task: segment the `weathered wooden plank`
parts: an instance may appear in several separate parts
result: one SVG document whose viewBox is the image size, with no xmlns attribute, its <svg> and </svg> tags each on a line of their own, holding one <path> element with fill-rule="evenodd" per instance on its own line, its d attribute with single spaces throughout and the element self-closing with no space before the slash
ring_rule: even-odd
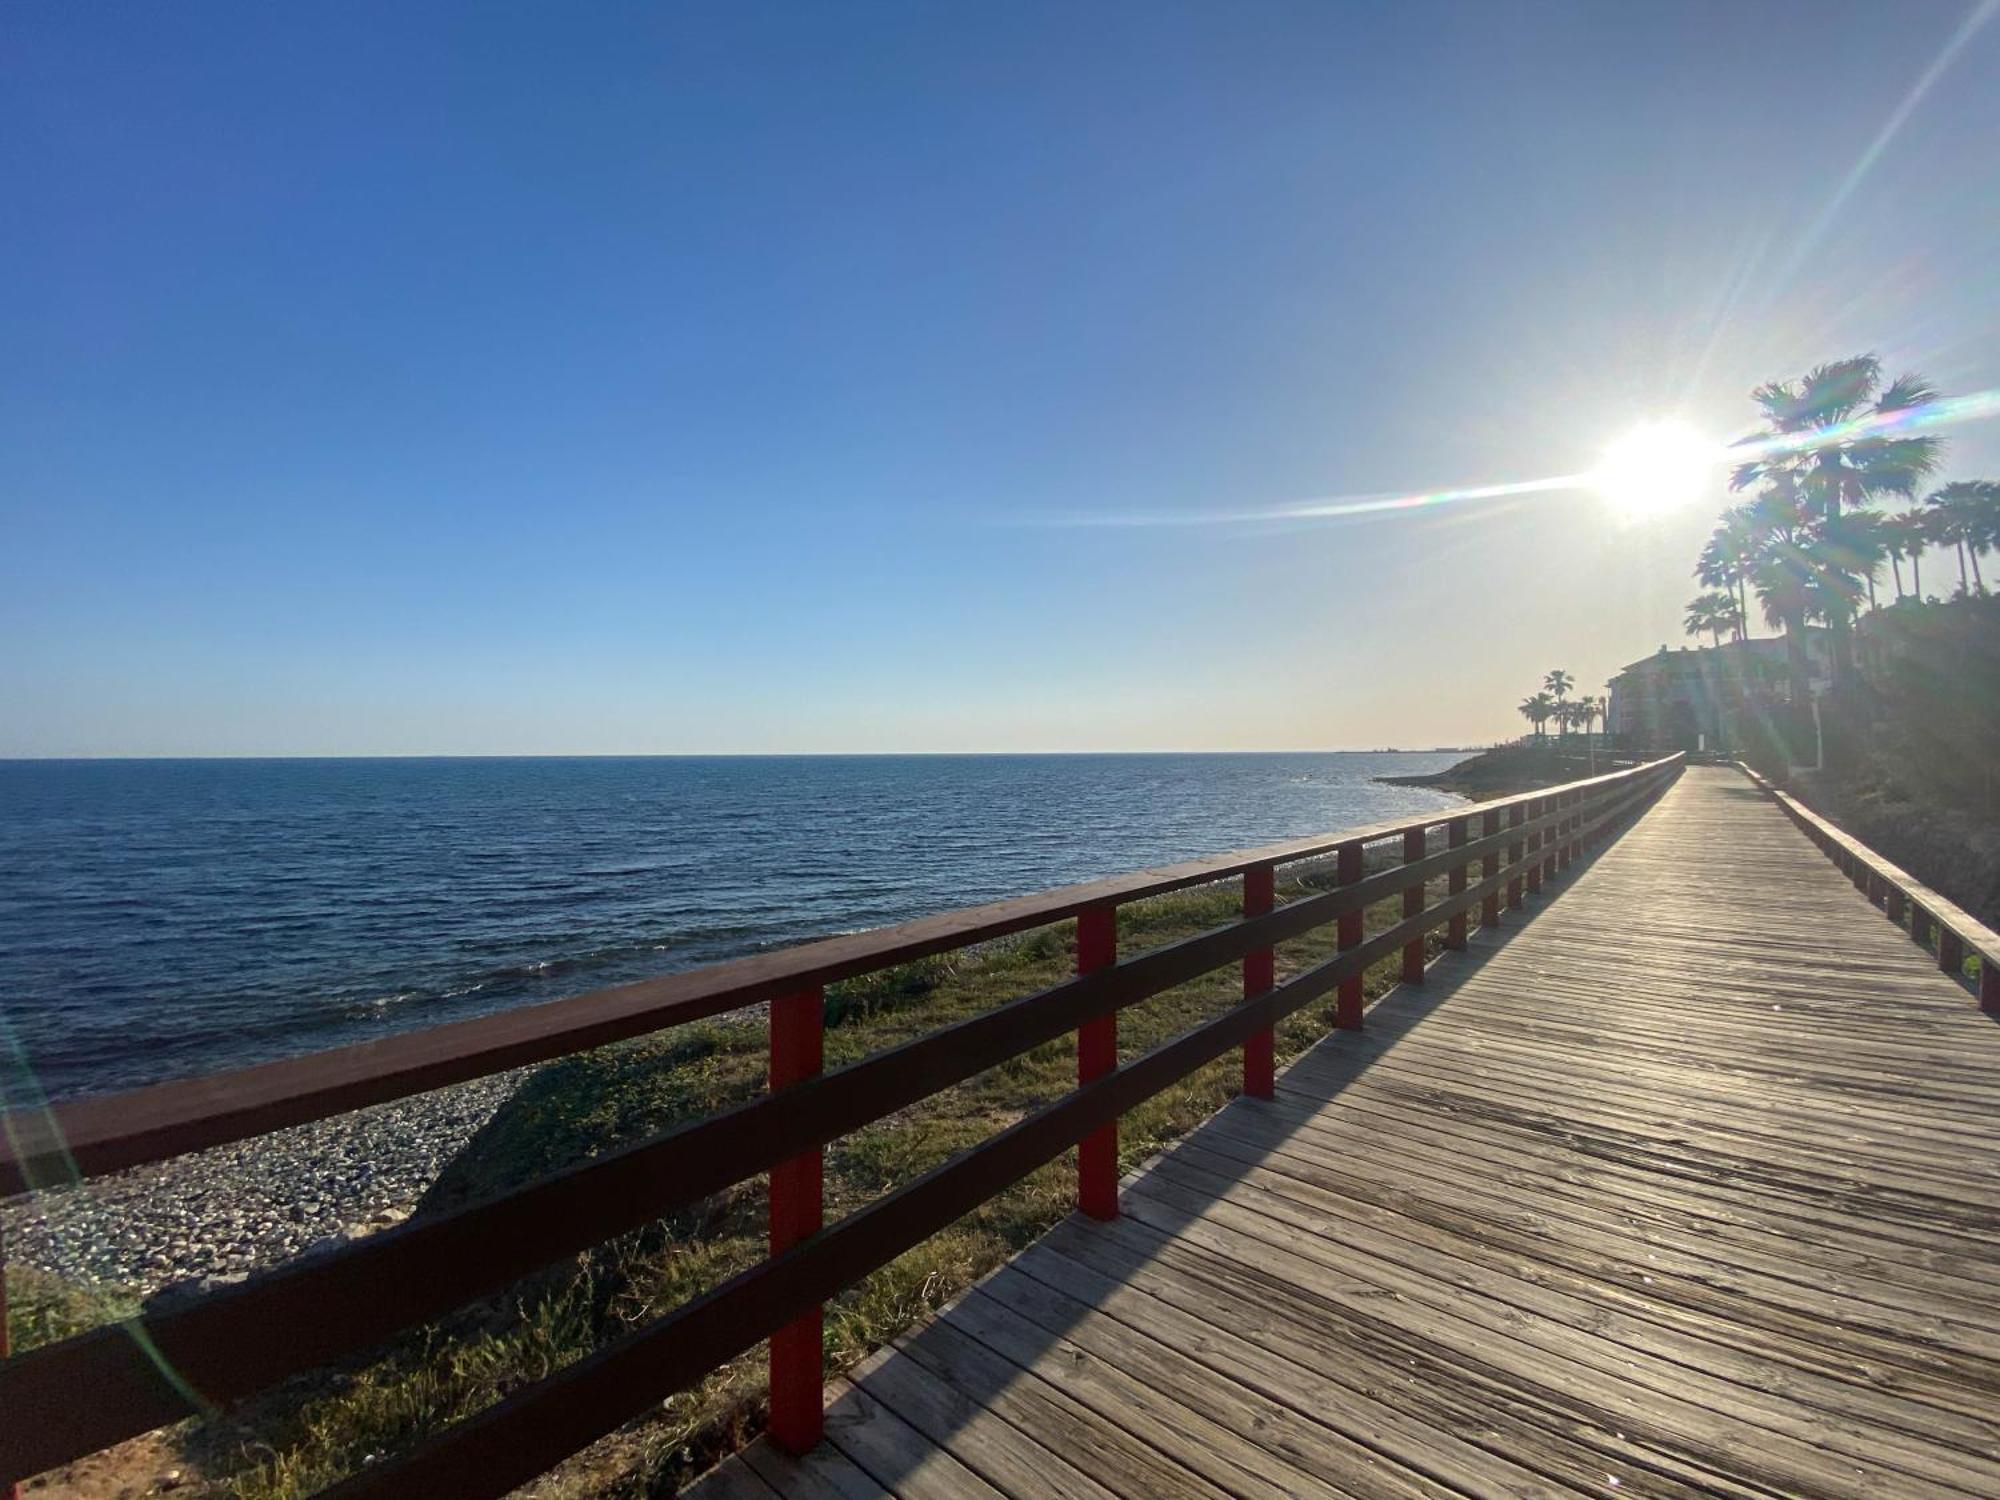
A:
<svg viewBox="0 0 2000 1500">
<path fill-rule="evenodd" d="M 1537 1387 L 1465 1348 L 1409 1333 L 1369 1309 L 1336 1309 L 1312 1301 L 1284 1276 L 1242 1268 L 1127 1219 L 1095 1235 L 1070 1237 L 1060 1230 L 1018 1264 L 1043 1277 L 1045 1252 L 1100 1278 L 1095 1300 L 1108 1314 L 1200 1354 L 1211 1347 L 1236 1378 L 1268 1382 L 1271 1395 L 1307 1405 L 1322 1421 L 1347 1421 L 1399 1462 L 1422 1467 L 1463 1493 L 1508 1495 L 1577 1474 L 1576 1487 L 1592 1492 L 1612 1478 L 1634 1493 L 1765 1494 L 1653 1443 L 1644 1427 L 1580 1387 Z"/>
<path fill-rule="evenodd" d="M 892 1500 L 893 1493 L 847 1457 L 840 1449 L 824 1441 L 802 1455 L 794 1456 L 769 1439 L 760 1440 L 740 1455 L 741 1462 L 752 1471 L 776 1494 L 807 1500 Z"/>
<path fill-rule="evenodd" d="M 1040 1445 L 1114 1492 L 1125 1496 L 1160 1496 L 1170 1500 L 1217 1500 L 1228 1493 L 1187 1460 L 1200 1456 L 1184 1444 L 1162 1445 L 1169 1433 L 1140 1407 L 1129 1407 L 1109 1422 L 1065 1388 L 1001 1356 L 965 1331 L 955 1317 L 947 1316 L 895 1344 L 905 1363 L 927 1372 L 933 1381 L 954 1389 L 1033 1438 Z"/>
<path fill-rule="evenodd" d="M 1457 1222 L 1407 1203 L 1385 1211 L 1290 1172 L 1271 1172 L 1212 1157 L 1235 1171 L 1234 1181 L 1214 1175 L 1192 1156 L 1177 1158 L 1175 1166 L 1196 1190 L 1214 1190 L 1222 1201 L 1250 1202 L 1265 1193 L 1310 1212 L 1268 1215 L 1295 1226 L 1304 1221 L 1333 1224 L 1336 1244 L 1344 1239 L 1361 1254 L 1391 1257 L 1408 1268 L 1424 1267 L 1456 1287 L 1479 1287 L 1502 1302 L 1557 1319 L 1586 1319 L 1603 1338 L 1755 1386 L 1770 1379 L 1773 1338 L 1756 1354 L 1741 1348 L 1745 1336 L 1778 1321 L 1744 1295 L 1710 1295 L 1697 1268 L 1683 1268 L 1682 1278 L 1635 1243 L 1630 1254 L 1596 1258 L 1566 1226 L 1560 1237 L 1514 1234 L 1497 1218 Z M 1816 1345 L 1801 1344 L 1782 1375 L 1788 1395 L 1829 1414 L 1852 1415 L 1971 1451 L 2000 1448 L 2000 1431 L 1987 1411 L 1974 1420 L 1884 1392 L 1869 1378 L 1830 1362 Z M 1825 1327 L 1839 1318 L 1845 1298 L 1818 1298 L 1813 1315 L 1793 1327 Z M 1920 1337 L 1921 1321 L 1911 1318 L 1905 1339 Z M 1677 1316 L 1675 1298 L 1685 1288 L 1688 1299 Z M 2000 1378 L 2000 1364 L 1988 1363 L 1987 1376 Z"/>
<path fill-rule="evenodd" d="M 838 1384 L 825 1414 L 826 1441 L 820 1447 L 841 1457 L 902 1500 L 994 1500 L 1003 1493 L 855 1385 L 845 1379 Z M 870 1357 L 876 1362 L 889 1356 Z"/>
<path fill-rule="evenodd" d="M 1151 1362 L 1137 1340 L 1119 1340 L 1098 1352 L 1013 1310 L 1010 1282 L 996 1289 L 990 1283 L 957 1304 L 942 1321 L 1067 1394 L 1108 1422 L 1195 1472 L 1229 1472 L 1231 1491 L 1247 1500 L 1286 1500 L 1301 1494 L 1335 1495 L 1333 1487 L 1279 1471 L 1264 1452 L 1209 1415 L 1208 1405 L 1183 1405 L 1130 1372 Z"/>
<path fill-rule="evenodd" d="M 1047 1493 L 1086 1470 L 1103 1489 L 1131 1495 L 1198 1475 L 1236 1495 L 1305 1494 L 1990 1495 L 2000 1487 L 2000 1029 L 1768 802 L 1730 770 L 1695 768 L 1618 840 L 1551 878 L 1506 929 L 1483 928 L 1369 1013 L 1368 1030 L 1330 1037 L 1286 1072 L 1272 1101 L 1240 1100 L 1125 1185 L 1120 1220 L 1065 1223 L 863 1377 L 914 1406 L 919 1383 L 950 1410 L 913 1417 L 927 1441 L 1014 1493 Z"/>
<path fill-rule="evenodd" d="M 1655 1277 L 1687 1277 L 1704 1290 L 1789 1306 L 1823 1319 L 1837 1308 L 1843 1319 L 1866 1318 L 1874 1306 L 1925 1321 L 1941 1316 L 1977 1331 L 2000 1328 L 2000 1311 L 1992 1306 L 1989 1280 L 1902 1264 L 1888 1275 L 1873 1256 L 1795 1236 L 1734 1232 L 1728 1223 L 1670 1214 L 1626 1200 L 1613 1206 L 1600 1194 L 1561 1194 L 1527 1174 L 1498 1171 L 1496 1158 L 1433 1151 L 1411 1131 L 1398 1140 L 1393 1165 L 1355 1155 L 1342 1139 L 1300 1126 L 1277 1138 L 1230 1127 L 1211 1128 L 1175 1156 L 1215 1173 L 1233 1169 L 1248 1180 L 1269 1171 L 1433 1224 L 1459 1223 L 1468 1239 L 1532 1235 L 1538 1249 L 1579 1251 L 1602 1256 L 1629 1254 Z"/>
<path fill-rule="evenodd" d="M 1366 1253 L 1352 1243 L 1315 1233 L 1310 1216 L 1280 1212 L 1275 1202 L 1259 1214 L 1214 1201 L 1197 1213 L 1199 1199 L 1150 1176 L 1143 1193 L 1128 1194 L 1131 1216 L 1245 1268 L 1279 1267 L 1310 1297 L 1349 1308 L 1380 1303 L 1403 1326 L 1445 1344 L 1463 1343 L 1534 1383 L 1574 1382 L 1617 1390 L 1619 1399 L 1689 1444 L 1712 1444 L 1755 1434 L 1766 1464 L 1795 1478 L 1809 1492 L 1858 1493 L 1857 1472 L 1879 1483 L 1925 1484 L 1966 1495 L 2000 1494 L 2000 1466 L 1979 1463 L 1940 1445 L 1914 1444 L 1875 1424 L 1864 1433 L 1826 1420 L 1824 1414 L 1706 1370 L 1678 1364 L 1598 1331 L 1613 1315 L 1559 1295 L 1545 1295 L 1523 1276 L 1502 1287 L 1468 1268 L 1443 1269 L 1443 1257 L 1411 1251 L 1407 1240 Z M 1405 1270 L 1382 1250 L 1405 1255 L 1429 1274 Z"/>
<path fill-rule="evenodd" d="M 739 1458 L 733 1456 L 682 1492 L 690 1500 L 773 1500 L 781 1494 L 797 1495 L 806 1500 L 827 1500 L 827 1492 L 816 1487 L 802 1474 L 798 1476 L 801 1481 L 782 1491 L 774 1489 L 757 1471 Z"/>
<path fill-rule="evenodd" d="M 1962 1276 L 1990 1279 L 2000 1265 L 2000 1245 L 1989 1236 L 1963 1233 L 1924 1215 L 1907 1216 L 1878 1205 L 1865 1220 L 1828 1214 L 1825 1195 L 1789 1187 L 1780 1180 L 1716 1179 L 1693 1172 L 1675 1171 L 1658 1157 L 1572 1129 L 1555 1141 L 1547 1131 L 1502 1130 L 1485 1118 L 1460 1119 L 1456 1112 L 1415 1109 L 1410 1098 L 1390 1089 L 1375 1095 L 1354 1087 L 1342 1095 L 1342 1117 L 1351 1129 L 1387 1130 L 1399 1142 L 1434 1142 L 1441 1151 L 1490 1159 L 1496 1164 L 1494 1180 L 1514 1180 L 1678 1208 L 1709 1223 L 1749 1223 L 1803 1248 L 1822 1242 L 1846 1245 L 1873 1258 L 1936 1266 Z M 1275 1108 L 1287 1108 L 1287 1096 L 1281 1092 Z"/>
<path fill-rule="evenodd" d="M 1378 1453 L 1344 1429 L 1341 1418 L 1353 1427 L 1354 1392 L 1300 1376 L 1296 1367 L 1280 1367 L 1276 1358 L 1229 1335 L 1163 1312 L 1150 1321 L 1117 1316 L 1124 1281 L 1098 1276 L 1085 1265 L 1056 1253 L 1052 1239 L 1020 1258 L 987 1283 L 982 1291 L 1016 1313 L 1105 1360 L 1112 1360 L 1187 1411 L 1200 1414 L 1266 1454 L 1260 1467 L 1281 1466 L 1284 1486 L 1290 1493 L 1313 1493 L 1326 1486 L 1342 1496 L 1403 1497 L 1435 1492 L 1421 1476 L 1384 1462 Z"/>
<path fill-rule="evenodd" d="M 1004 1494 L 1019 1496 L 1043 1494 L 1076 1495 L 1101 1500 L 1117 1495 L 1085 1470 L 1076 1468 L 1022 1429 L 989 1410 L 986 1391 L 975 1397 L 937 1376 L 932 1369 L 892 1348 L 886 1357 L 863 1366 L 853 1373 L 854 1385 Z"/>
</svg>

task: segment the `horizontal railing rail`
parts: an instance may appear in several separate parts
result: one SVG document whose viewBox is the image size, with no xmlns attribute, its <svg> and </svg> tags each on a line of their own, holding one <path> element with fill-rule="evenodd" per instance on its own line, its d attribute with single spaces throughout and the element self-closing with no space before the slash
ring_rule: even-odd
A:
<svg viewBox="0 0 2000 1500">
<path fill-rule="evenodd" d="M 1905 929 L 1916 943 L 1936 953 L 1939 969 L 1957 979 L 1962 979 L 1967 956 L 1978 958 L 1978 995 L 1982 1010 L 2000 1015 L 2000 934 L 1784 791 L 1749 766 L 1738 765 L 1874 904 L 1882 908 L 1890 921 Z"/>
<path fill-rule="evenodd" d="M 768 1337 L 773 1339 L 772 1433 L 797 1448 L 818 1435 L 820 1304 L 1071 1147 L 1099 1143 L 1080 1163 L 1079 1198 L 1090 1212 L 1114 1212 L 1117 1117 L 1227 1051 L 1244 1048 L 1246 1092 L 1268 1097 L 1272 1028 L 1303 1005 L 1338 990 L 1337 1025 L 1359 1025 L 1361 975 L 1401 950 L 1405 979 L 1422 979 L 1426 938 L 1441 927 L 1461 947 L 1472 909 L 1488 924 L 1670 783 L 1682 763 L 1675 757 L 1544 791 L 1056 891 L 569 1000 L 384 1042 L 4 1119 L 17 1186 L 72 1158 L 83 1176 L 240 1137 L 398 1095 L 414 1077 L 446 1083 L 769 1000 L 774 1085 L 766 1096 L 480 1202 L 289 1263 L 209 1296 L 21 1354 L 0 1364 L 0 1475 L 28 1476 L 379 1344 L 561 1259 L 759 1174 L 771 1172 L 772 1257 L 688 1304 L 398 1457 L 372 1466 L 334 1489 L 339 1495 L 500 1494 Z M 818 1071 L 824 983 L 1074 917 L 1080 925 L 1078 976 L 828 1073 Z M 819 1225 L 819 1150 L 827 1144 L 1069 1031 L 1079 1034 L 1080 1081 L 1076 1091 L 828 1228 Z M 1238 921 L 1120 960 L 1110 949 L 1119 904 L 1240 875 L 1246 914 Z M 1118 1011 L 1239 960 L 1246 980 L 1243 1004 L 1128 1063 L 1115 1061 Z M 1279 986 L 1271 983 L 1271 950 L 1333 922 L 1339 951 Z M 1271 909 L 1271 877 L 1277 866 L 1331 856 L 1340 883 Z M 1402 895 L 1402 920 L 1364 937 L 1363 909 Z M 1364 846 L 1399 837 L 1402 862 L 1367 873 Z M 1109 1066 L 1087 1062 L 1093 1028 L 1099 1049 L 1109 1036 Z M 286 1101 L 276 1086 L 290 1077 L 310 1101 Z M 1446 897 L 1426 905 L 1426 884 L 1447 878 Z M 1432 853 L 1426 835 L 1440 826 L 1449 846 Z"/>
<path fill-rule="evenodd" d="M 733 1011 L 912 961 L 1068 920 L 1093 907 L 1118 905 L 1236 876 L 1255 866 L 1294 863 L 1402 835 L 1414 822 L 1402 819 L 1066 887 L 398 1035 L 258 1065 L 0 1116 L 0 1198 L 36 1185 L 98 1176 L 232 1142 Z M 1481 810 L 1511 813 L 1552 793 L 1525 793 L 1479 804 Z M 1569 784 L 1580 792 L 1618 783 L 1628 770 Z"/>
</svg>

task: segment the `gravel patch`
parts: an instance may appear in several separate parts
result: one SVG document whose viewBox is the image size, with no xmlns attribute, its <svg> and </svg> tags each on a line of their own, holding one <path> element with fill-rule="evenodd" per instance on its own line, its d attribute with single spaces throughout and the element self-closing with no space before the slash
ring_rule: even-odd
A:
<svg viewBox="0 0 2000 1500">
<path fill-rule="evenodd" d="M 531 1069 L 519 1069 L 68 1187 L 41 1191 L 0 1204 L 0 1226 L 9 1260 L 67 1278 L 126 1288 L 145 1298 L 170 1287 L 191 1290 L 230 1280 L 340 1239 L 371 1232 L 403 1219 L 448 1163 L 489 1120 Z"/>
</svg>

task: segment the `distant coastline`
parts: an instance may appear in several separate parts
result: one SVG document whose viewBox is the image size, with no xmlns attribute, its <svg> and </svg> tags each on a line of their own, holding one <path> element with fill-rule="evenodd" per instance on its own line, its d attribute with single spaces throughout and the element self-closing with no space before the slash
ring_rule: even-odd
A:
<svg viewBox="0 0 2000 1500">
<path fill-rule="evenodd" d="M 1374 778 L 1385 785 L 1424 788 L 1454 793 L 1478 801 L 1552 785 L 1590 775 L 1589 756 L 1561 752 L 1557 747 L 1503 746 L 1481 751 L 1441 771 L 1409 775 L 1385 775 Z M 1609 769 L 1610 757 L 1600 755 L 1600 769 Z"/>
</svg>

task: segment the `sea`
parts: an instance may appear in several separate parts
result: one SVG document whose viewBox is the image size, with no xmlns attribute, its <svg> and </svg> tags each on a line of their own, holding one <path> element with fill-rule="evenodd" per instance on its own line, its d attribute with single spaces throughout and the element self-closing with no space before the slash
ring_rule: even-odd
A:
<svg viewBox="0 0 2000 1500">
<path fill-rule="evenodd" d="M 109 1091 L 333 1046 L 1127 870 L 1446 807 L 1458 799 L 1434 790 L 1380 785 L 1376 776 L 1433 773 L 1465 757 L 1459 751 L 1260 754 L 0 761 L 0 1075 L 13 1104 Z"/>
</svg>

